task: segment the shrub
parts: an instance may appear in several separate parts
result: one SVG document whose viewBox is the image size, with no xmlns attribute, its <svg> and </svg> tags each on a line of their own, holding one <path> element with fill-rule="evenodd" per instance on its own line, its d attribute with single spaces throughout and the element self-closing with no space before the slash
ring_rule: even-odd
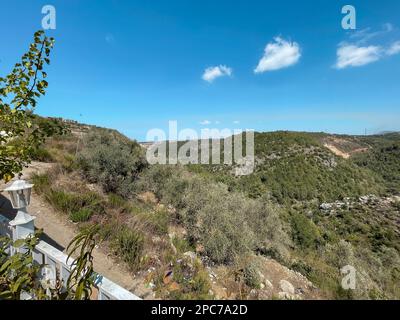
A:
<svg viewBox="0 0 400 320">
<path fill-rule="evenodd" d="M 51 162 L 54 160 L 50 152 L 46 149 L 42 147 L 40 147 L 38 148 L 33 150 L 32 155 L 32 160 L 43 162 Z"/>
<path fill-rule="evenodd" d="M 78 165 L 75 156 L 68 154 L 64 154 L 60 162 L 61 162 L 62 168 L 66 170 L 68 173 L 72 172 L 77 169 L 78 169 Z"/>
<path fill-rule="evenodd" d="M 197 261 L 191 261 L 184 256 L 178 256 L 173 258 L 171 264 L 157 271 L 154 280 L 158 293 L 162 298 L 166 298 L 174 300 L 203 300 L 205 299 L 210 300 L 212 297 L 209 292 L 211 288 L 208 272 L 204 268 L 201 262 Z M 164 281 L 167 273 L 171 278 L 169 283 Z"/>
<path fill-rule="evenodd" d="M 164 204 L 172 204 L 177 210 L 177 218 L 188 230 L 188 240 L 192 243 L 199 242 L 204 246 L 206 254 L 214 261 L 218 263 L 228 263 L 233 261 L 236 256 L 250 251 L 258 247 L 277 250 L 283 257 L 286 253 L 285 249 L 289 241 L 281 225 L 278 210 L 270 204 L 270 199 L 262 198 L 256 200 L 247 198 L 242 192 L 230 192 L 227 186 L 221 183 L 213 183 L 206 177 L 192 176 L 179 167 L 165 166 L 150 166 L 141 176 L 138 185 L 141 190 L 151 190 Z M 159 218 L 157 215 L 149 218 L 150 221 Z"/>
<path fill-rule="evenodd" d="M 82 206 L 74 200 L 77 198 L 73 195 L 69 193 L 59 190 L 50 189 L 45 195 L 47 200 L 51 203 L 53 207 L 65 213 L 68 213 L 79 210 Z"/>
<path fill-rule="evenodd" d="M 89 220 L 93 213 L 90 209 L 84 208 L 81 209 L 77 211 L 71 212 L 70 217 L 73 222 L 85 222 Z"/>
<path fill-rule="evenodd" d="M 142 149 L 136 142 L 131 142 L 127 139 L 117 138 L 110 133 L 103 131 L 94 131 L 85 139 L 85 148 L 79 154 L 78 159 L 78 163 L 84 174 L 89 181 L 100 184 L 105 192 L 112 192 L 126 198 L 132 196 L 134 189 L 134 181 L 137 177 L 138 173 L 145 167 L 146 163 Z"/>
<path fill-rule="evenodd" d="M 104 208 L 102 204 L 101 199 L 96 193 L 92 192 L 88 192 L 80 194 L 70 193 L 60 190 L 50 189 L 45 195 L 47 200 L 57 209 L 65 213 L 69 214 L 78 212 L 82 209 L 90 210 L 92 213 L 101 214 L 104 212 Z"/>
<path fill-rule="evenodd" d="M 112 219 L 109 220 L 109 221 L 100 225 L 99 233 L 100 239 L 105 240 L 114 241 L 116 238 L 117 234 L 119 234 L 125 227 L 120 221 Z"/>
<path fill-rule="evenodd" d="M 127 263 L 132 270 L 136 270 L 140 265 L 141 260 L 143 252 L 144 244 L 144 236 L 140 231 L 126 228 L 123 228 L 116 236 L 114 242 L 114 246 L 117 254 L 121 257 L 123 261 Z"/>
<path fill-rule="evenodd" d="M 195 250 L 194 246 L 190 244 L 190 243 L 187 239 L 178 237 L 177 238 L 176 236 L 172 238 L 172 243 L 175 247 L 176 248 L 178 253 L 184 253 L 190 251 L 195 251 Z"/>
<path fill-rule="evenodd" d="M 182 197 L 186 190 L 188 185 L 188 180 L 183 170 L 180 166 L 160 165 L 151 166 L 141 174 L 140 178 L 137 184 L 137 188 L 142 191 L 150 191 L 154 193 L 158 199 L 160 199 L 166 204 L 172 205 L 176 208 L 182 208 Z"/>
<path fill-rule="evenodd" d="M 132 206 L 129 201 L 125 199 L 119 195 L 112 193 L 111 192 L 108 196 L 108 203 L 111 208 L 118 209 L 122 212 L 129 212 L 132 210 Z"/>
<path fill-rule="evenodd" d="M 303 215 L 299 213 L 293 213 L 291 219 L 292 229 L 294 241 L 301 247 L 304 249 L 309 248 L 315 248 L 318 242 L 321 238 L 318 228 L 312 221 Z"/>
<path fill-rule="evenodd" d="M 253 261 L 248 263 L 247 263 L 243 270 L 243 273 L 245 284 L 251 288 L 260 288 L 261 282 L 261 277 L 257 266 Z"/>
<path fill-rule="evenodd" d="M 48 174 L 34 174 L 31 176 L 31 180 L 34 185 L 34 189 L 37 194 L 42 194 L 49 190 L 50 188 L 50 178 Z"/>
<path fill-rule="evenodd" d="M 308 278 L 309 278 L 313 270 L 311 266 L 309 266 L 306 262 L 299 260 L 293 262 L 290 267 L 291 269 L 300 273 Z"/>
<path fill-rule="evenodd" d="M 170 215 L 168 211 L 164 209 L 159 210 L 153 211 L 147 214 L 146 215 L 146 219 L 147 223 L 151 226 L 153 231 L 158 234 L 162 235 L 168 233 L 168 228 L 171 218 L 170 220 Z"/>
<path fill-rule="evenodd" d="M 185 209 L 182 213 L 182 218 L 188 229 L 190 236 L 204 245 L 206 253 L 213 260 L 218 263 L 227 263 L 232 262 L 237 255 L 247 252 L 255 247 L 255 236 L 248 223 L 244 206 L 245 198 L 239 194 L 230 195 L 225 185 L 219 184 L 208 184 L 201 181 L 196 181 L 191 184 L 190 190 L 184 197 Z"/>
</svg>

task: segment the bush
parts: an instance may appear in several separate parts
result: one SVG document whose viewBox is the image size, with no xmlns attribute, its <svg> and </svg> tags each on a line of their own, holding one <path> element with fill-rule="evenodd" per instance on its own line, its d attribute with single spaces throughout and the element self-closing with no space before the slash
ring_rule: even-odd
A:
<svg viewBox="0 0 400 320">
<path fill-rule="evenodd" d="M 243 273 L 245 284 L 251 288 L 260 288 L 261 282 L 261 278 L 257 265 L 253 262 L 247 263 L 243 270 Z"/>
<path fill-rule="evenodd" d="M 90 209 L 84 208 L 74 212 L 71 212 L 70 217 L 73 222 L 85 222 L 89 220 L 93 213 Z"/>
<path fill-rule="evenodd" d="M 318 228 L 312 221 L 303 215 L 299 213 L 293 213 L 291 219 L 292 229 L 294 241 L 303 249 L 310 248 L 315 248 L 321 238 Z"/>
<path fill-rule="evenodd" d="M 116 237 L 125 227 L 125 225 L 121 222 L 117 220 L 111 219 L 109 221 L 100 225 L 99 234 L 101 240 L 105 241 L 109 241 L 113 242 L 116 238 Z"/>
<path fill-rule="evenodd" d="M 209 184 L 202 181 L 198 181 L 194 180 L 184 198 L 185 208 L 182 212 L 182 218 L 189 231 L 189 236 L 203 244 L 207 255 L 213 260 L 218 263 L 228 263 L 233 261 L 236 256 L 247 252 L 255 247 L 255 237 L 254 233 L 250 228 L 246 214 L 246 201 L 245 197 L 239 194 L 230 194 L 225 186 L 221 184 Z"/>
<path fill-rule="evenodd" d="M 177 250 L 178 253 L 184 253 L 190 251 L 195 251 L 195 247 L 192 245 L 190 243 L 187 239 L 174 236 L 172 239 L 172 243 Z"/>
<path fill-rule="evenodd" d="M 171 264 L 157 271 L 153 280 L 156 286 L 156 289 L 161 298 L 176 300 L 208 300 L 213 299 L 209 292 L 210 292 L 211 286 L 208 273 L 204 268 L 201 262 L 197 260 L 193 261 L 184 256 L 178 256 L 173 258 Z M 171 281 L 169 285 L 164 282 L 165 275 L 170 273 Z M 174 285 L 173 289 L 170 285 Z"/>
<path fill-rule="evenodd" d="M 33 174 L 31 178 L 31 180 L 34 185 L 34 189 L 37 194 L 39 194 L 39 195 L 44 193 L 50 189 L 50 176 L 47 174 Z"/>
<path fill-rule="evenodd" d="M 146 214 L 145 218 L 146 222 L 150 225 L 153 231 L 154 232 L 161 235 L 167 234 L 170 221 L 171 220 L 170 215 L 168 211 L 164 209 L 159 210 L 153 211 L 147 214 Z"/>
<path fill-rule="evenodd" d="M 93 183 L 99 183 L 105 192 L 115 193 L 125 198 L 132 196 L 134 189 L 134 181 L 137 177 L 138 173 L 145 167 L 146 163 L 142 149 L 136 142 L 132 142 L 126 139 L 118 138 L 109 133 L 100 130 L 89 134 L 85 141 L 85 148 L 78 154 L 78 163 L 84 174 L 89 181 Z"/>
<path fill-rule="evenodd" d="M 89 210 L 93 213 L 100 214 L 104 213 L 104 208 L 102 204 L 101 199 L 96 193 L 92 192 L 88 192 L 80 194 L 70 193 L 60 190 L 49 189 L 45 194 L 47 200 L 51 203 L 53 207 L 67 214 L 76 213 L 83 209 Z"/>
<path fill-rule="evenodd" d="M 185 172 L 180 166 L 160 165 L 153 165 L 142 173 L 138 182 L 137 185 L 138 190 L 143 191 L 150 191 L 154 193 L 158 199 L 161 199 L 163 203 L 174 206 L 177 209 L 182 207 L 182 198 L 188 186 L 188 180 L 187 173 L 185 177 Z"/>
<path fill-rule="evenodd" d="M 112 193 L 108 195 L 108 203 L 111 208 L 118 209 L 122 212 L 126 212 L 124 213 L 131 212 L 131 211 L 133 207 L 129 201 L 116 194 Z"/>
<path fill-rule="evenodd" d="M 149 190 L 156 194 L 162 203 L 173 205 L 177 211 L 176 215 L 179 222 L 183 224 L 188 232 L 188 240 L 192 243 L 199 242 L 205 247 L 205 253 L 216 263 L 231 263 L 236 256 L 260 247 L 277 250 L 282 256 L 286 255 L 286 247 L 289 241 L 287 236 L 282 227 L 277 208 L 270 204 L 270 200 L 266 198 L 250 199 L 240 192 L 230 192 L 225 184 L 212 182 L 206 177 L 193 176 L 178 166 L 151 166 L 141 175 L 138 185 L 141 191 Z"/>
<path fill-rule="evenodd" d="M 114 242 L 114 246 L 117 254 L 121 257 L 123 261 L 127 263 L 132 270 L 136 270 L 140 265 L 141 260 L 143 252 L 144 244 L 144 236 L 140 231 L 126 228 L 123 228 L 116 236 Z"/>
<path fill-rule="evenodd" d="M 54 160 L 52 156 L 48 150 L 42 147 L 40 147 L 38 148 L 33 150 L 32 155 L 32 160 L 43 162 L 51 162 Z"/>
</svg>

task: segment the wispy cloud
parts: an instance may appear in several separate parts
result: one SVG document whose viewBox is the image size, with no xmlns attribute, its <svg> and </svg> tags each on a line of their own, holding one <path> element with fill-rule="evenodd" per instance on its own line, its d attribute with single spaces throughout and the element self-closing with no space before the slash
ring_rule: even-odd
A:
<svg viewBox="0 0 400 320">
<path fill-rule="evenodd" d="M 378 46 L 359 47 L 355 45 L 348 44 L 343 44 L 339 46 L 337 52 L 337 56 L 336 69 L 343 69 L 349 67 L 357 67 L 361 66 L 377 61 L 381 58 L 382 54 L 382 48 Z"/>
<path fill-rule="evenodd" d="M 350 34 L 349 38 L 354 41 L 356 41 L 357 44 L 361 45 L 366 43 L 372 39 L 375 38 L 383 36 L 391 32 L 395 29 L 393 25 L 390 23 L 386 23 L 384 24 L 383 24 L 380 30 L 374 31 L 373 32 L 371 28 L 365 28 L 361 30 L 358 30 Z"/>
<path fill-rule="evenodd" d="M 233 72 L 232 68 L 230 68 L 224 65 L 221 65 L 217 66 L 206 68 L 202 76 L 202 79 L 210 83 L 211 83 L 217 78 L 225 76 L 231 76 Z"/>
<path fill-rule="evenodd" d="M 241 122 L 237 120 L 236 120 L 232 122 L 234 123 L 232 124 L 239 124 Z"/>
<path fill-rule="evenodd" d="M 390 56 L 393 55 L 395 55 L 400 53 L 400 41 L 398 41 L 394 42 L 386 51 L 386 54 Z"/>
<path fill-rule="evenodd" d="M 336 69 L 344 69 L 350 67 L 360 67 L 380 60 L 385 57 L 394 55 L 400 53 L 400 41 L 397 41 L 390 44 L 383 44 L 377 45 L 367 44 L 371 39 L 376 38 L 381 44 L 385 34 L 389 34 L 396 29 L 391 23 L 385 23 L 379 31 L 371 31 L 371 28 L 367 28 L 359 31 L 357 31 L 349 36 L 350 42 L 343 42 L 338 45 L 337 54 L 337 60 L 335 66 Z"/>
<path fill-rule="evenodd" d="M 211 124 L 211 121 L 207 120 L 202 120 L 204 121 L 198 122 L 202 125 L 207 125 Z"/>
<path fill-rule="evenodd" d="M 301 56 L 299 43 L 287 41 L 280 37 L 275 37 L 273 42 L 268 43 L 265 48 L 263 57 L 260 60 L 257 66 L 254 70 L 255 73 L 261 73 L 269 71 L 277 70 L 291 66 L 297 63 Z"/>
</svg>

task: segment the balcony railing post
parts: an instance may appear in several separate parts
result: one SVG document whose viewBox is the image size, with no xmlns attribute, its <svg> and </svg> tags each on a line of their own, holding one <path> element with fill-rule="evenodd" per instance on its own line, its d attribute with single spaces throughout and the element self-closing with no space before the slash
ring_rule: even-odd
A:
<svg viewBox="0 0 400 320">
<path fill-rule="evenodd" d="M 10 221 L 9 224 L 10 225 L 12 229 L 12 233 L 13 241 L 24 239 L 34 234 L 35 228 L 34 221 L 36 217 L 28 215 L 24 211 L 25 215 L 22 219 L 17 216 L 14 220 Z M 13 248 L 12 251 L 15 251 L 11 253 L 13 253 L 17 251 L 22 252 L 26 250 L 27 249 L 22 248 L 16 249 L 18 248 Z"/>
</svg>

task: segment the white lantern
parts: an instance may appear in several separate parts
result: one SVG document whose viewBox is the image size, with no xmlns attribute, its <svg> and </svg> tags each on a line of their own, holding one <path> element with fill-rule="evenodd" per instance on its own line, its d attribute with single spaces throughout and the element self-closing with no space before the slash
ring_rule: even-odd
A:
<svg viewBox="0 0 400 320">
<path fill-rule="evenodd" d="M 27 211 L 27 207 L 30 203 L 31 192 L 33 185 L 28 183 L 23 180 L 15 180 L 9 187 L 5 189 L 9 194 L 13 208 L 18 210 L 16 217 L 10 222 L 10 226 L 19 226 L 16 230 L 16 238 L 23 238 L 30 234 L 34 232 L 34 226 L 33 221 L 36 217 L 30 215 Z"/>
<path fill-rule="evenodd" d="M 15 180 L 9 187 L 4 190 L 8 192 L 14 209 L 22 209 L 27 207 L 30 203 L 31 192 L 32 190 L 33 185 L 28 183 L 24 180 Z"/>
</svg>

